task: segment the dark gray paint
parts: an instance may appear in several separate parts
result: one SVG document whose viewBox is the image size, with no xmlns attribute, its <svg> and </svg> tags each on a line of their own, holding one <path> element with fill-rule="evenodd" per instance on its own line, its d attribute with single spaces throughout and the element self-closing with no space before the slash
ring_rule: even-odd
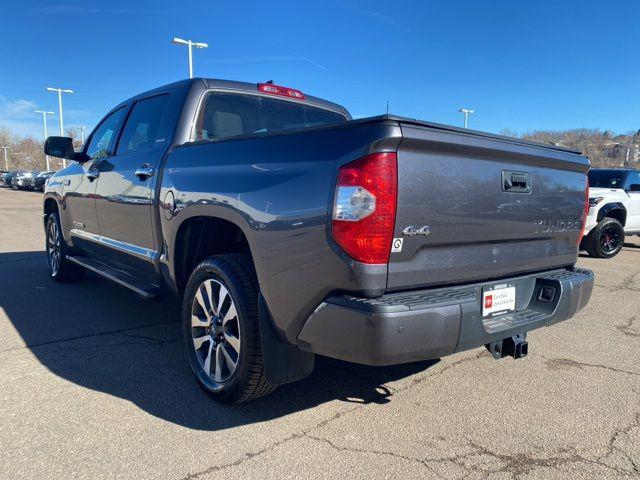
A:
<svg viewBox="0 0 640 480">
<path fill-rule="evenodd" d="M 136 101 L 160 93 L 171 94 L 174 102 L 166 144 L 149 151 L 71 166 L 52 177 L 44 199 L 59 204 L 65 239 L 72 252 L 91 255 L 113 268 L 180 293 L 175 278 L 175 248 L 181 224 L 197 216 L 214 217 L 232 222 L 244 232 L 250 246 L 261 290 L 276 327 L 293 344 L 313 310 L 332 294 L 347 293 L 371 297 L 383 295 L 384 291 L 450 282 L 460 283 L 573 264 L 576 260 L 575 232 L 547 235 L 535 232 L 533 224 L 540 210 L 548 218 L 579 217 L 587 160 L 572 152 L 487 134 L 388 116 L 353 121 L 343 124 L 268 135 L 261 134 L 215 142 L 188 143 L 198 106 L 208 88 L 256 93 L 256 84 L 196 79 L 162 87 L 121 103 L 129 111 Z M 330 236 L 331 212 L 338 167 L 369 153 L 399 151 L 399 197 L 396 236 L 405 225 L 423 222 L 432 226 L 432 236 L 405 239 L 405 248 L 400 255 L 393 254 L 390 265 L 363 265 L 350 259 L 334 243 Z M 532 172 L 534 182 L 532 196 L 514 198 L 500 190 L 500 168 Z M 134 178 L 132 171 L 147 162 L 155 168 L 155 175 L 145 180 Z M 343 107 L 308 96 L 304 102 L 348 114 Z M 69 235 L 76 220 L 91 234 L 82 238 Z M 86 174 L 91 167 L 101 170 L 99 178 L 91 183 Z"/>
<path fill-rule="evenodd" d="M 481 283 L 467 286 L 420 290 L 401 294 L 387 294 L 374 301 L 341 296 L 328 298 L 311 315 L 299 336 L 299 345 L 303 350 L 352 362 L 378 366 L 433 359 L 470 349 L 568 319 L 585 306 L 590 299 L 594 280 L 592 272 L 577 269 L 562 270 L 513 278 L 510 282 L 517 286 L 516 311 L 490 320 L 482 318 L 481 288 L 492 284 Z M 541 285 L 551 285 L 558 290 L 552 303 L 542 303 L 536 299 Z"/>
<path fill-rule="evenodd" d="M 584 207 L 587 160 L 563 150 L 541 148 L 537 145 L 507 142 L 481 136 L 469 136 L 463 131 L 447 131 L 402 123 L 402 140 L 398 149 L 398 178 L 399 190 L 395 237 L 404 237 L 402 253 L 391 253 L 388 287 L 392 289 L 474 281 L 574 264 L 576 260 L 579 228 L 544 233 L 540 223 L 554 228 L 556 222 L 579 221 Z M 504 170 L 524 172 L 531 175 L 531 193 L 504 192 L 502 186 L 502 174 Z M 403 236 L 402 231 L 408 226 L 420 227 L 428 224 L 430 232 L 429 236 Z"/>
</svg>

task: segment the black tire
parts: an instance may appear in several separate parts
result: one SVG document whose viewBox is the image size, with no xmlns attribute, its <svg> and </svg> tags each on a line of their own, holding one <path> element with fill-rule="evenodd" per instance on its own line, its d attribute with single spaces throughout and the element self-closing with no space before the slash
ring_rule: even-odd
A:
<svg viewBox="0 0 640 480">
<path fill-rule="evenodd" d="M 83 268 L 69 261 L 66 257 L 66 249 L 61 227 L 59 216 L 57 212 L 53 212 L 48 215 L 45 226 L 45 236 L 47 264 L 50 276 L 54 281 L 64 283 L 78 280 L 82 278 L 85 272 Z M 58 233 L 54 239 L 53 228 Z M 57 255 L 57 263 L 53 260 Z"/>
<path fill-rule="evenodd" d="M 182 314 L 183 330 L 186 349 L 191 367 L 200 385 L 218 401 L 223 403 L 236 404 L 253 400 L 271 393 L 276 387 L 268 382 L 264 373 L 258 314 L 258 284 L 250 257 L 242 254 L 228 254 L 209 257 L 201 262 L 191 274 L 183 299 Z M 236 357 L 232 344 L 228 342 L 222 318 L 226 316 L 224 304 L 218 309 L 214 306 L 224 294 L 214 293 L 219 284 L 225 288 L 231 300 L 225 302 L 227 314 L 233 305 L 237 314 L 233 320 L 228 320 L 229 324 L 233 323 L 238 335 L 239 351 Z M 211 301 L 204 302 L 211 305 L 209 326 L 193 326 L 192 313 L 197 312 L 204 312 L 196 295 L 200 288 L 200 301 L 207 296 L 207 287 Z M 226 350 L 223 370 L 229 375 L 224 379 L 218 370 L 219 364 L 214 364 L 212 373 L 212 355 L 218 355 L 220 347 Z M 236 362 L 232 372 L 225 357 L 229 359 L 229 352 Z M 202 343 L 202 338 L 211 337 L 210 343 Z M 207 323 L 209 317 L 196 314 Z M 213 325 L 218 325 L 217 339 Z M 217 372 L 219 379 L 213 378 Z M 209 371 L 204 370 L 208 363 Z M 201 346 L 196 348 L 196 341 Z"/>
<path fill-rule="evenodd" d="M 614 218 L 604 217 L 590 232 L 583 242 L 583 246 L 590 256 L 598 258 L 611 258 L 617 255 L 622 249 L 625 239 L 625 235 L 624 228 L 620 222 Z"/>
</svg>

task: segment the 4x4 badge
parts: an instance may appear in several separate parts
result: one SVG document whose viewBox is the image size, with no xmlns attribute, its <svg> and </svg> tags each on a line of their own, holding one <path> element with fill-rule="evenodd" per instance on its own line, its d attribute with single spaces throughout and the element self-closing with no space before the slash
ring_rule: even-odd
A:
<svg viewBox="0 0 640 480">
<path fill-rule="evenodd" d="M 402 232 L 402 234 L 408 236 L 414 236 L 419 235 L 426 236 L 430 235 L 430 227 L 426 225 L 421 227 L 407 226 Z"/>
</svg>

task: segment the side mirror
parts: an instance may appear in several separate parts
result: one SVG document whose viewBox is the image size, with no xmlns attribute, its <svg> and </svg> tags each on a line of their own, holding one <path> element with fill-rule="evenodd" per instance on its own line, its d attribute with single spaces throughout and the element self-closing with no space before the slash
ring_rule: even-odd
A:
<svg viewBox="0 0 640 480">
<path fill-rule="evenodd" d="M 631 184 L 627 189 L 627 191 L 632 192 L 640 192 L 640 184 Z"/>
<path fill-rule="evenodd" d="M 75 155 L 75 151 L 73 145 L 73 140 L 68 137 L 50 136 L 45 142 L 44 149 L 44 153 L 50 156 L 67 159 L 74 159 Z"/>
<path fill-rule="evenodd" d="M 50 156 L 72 160 L 82 163 L 90 159 L 91 158 L 81 152 L 75 152 L 73 145 L 73 140 L 69 137 L 52 136 L 47 138 L 45 142 L 44 149 L 45 154 Z"/>
</svg>

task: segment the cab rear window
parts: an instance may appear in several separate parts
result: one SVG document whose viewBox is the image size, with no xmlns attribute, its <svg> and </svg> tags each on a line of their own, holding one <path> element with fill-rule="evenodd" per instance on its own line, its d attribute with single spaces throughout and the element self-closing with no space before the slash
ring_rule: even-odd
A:
<svg viewBox="0 0 640 480">
<path fill-rule="evenodd" d="M 588 172 L 589 184 L 590 188 L 621 188 L 627 173 L 623 170 L 591 170 Z"/>
<path fill-rule="evenodd" d="M 343 123 L 348 120 L 341 114 L 296 102 L 254 95 L 216 92 L 211 92 L 206 95 L 197 118 L 196 126 L 192 140 L 218 140 L 238 136 L 276 132 L 308 127 L 312 127 L 335 123 Z"/>
</svg>

